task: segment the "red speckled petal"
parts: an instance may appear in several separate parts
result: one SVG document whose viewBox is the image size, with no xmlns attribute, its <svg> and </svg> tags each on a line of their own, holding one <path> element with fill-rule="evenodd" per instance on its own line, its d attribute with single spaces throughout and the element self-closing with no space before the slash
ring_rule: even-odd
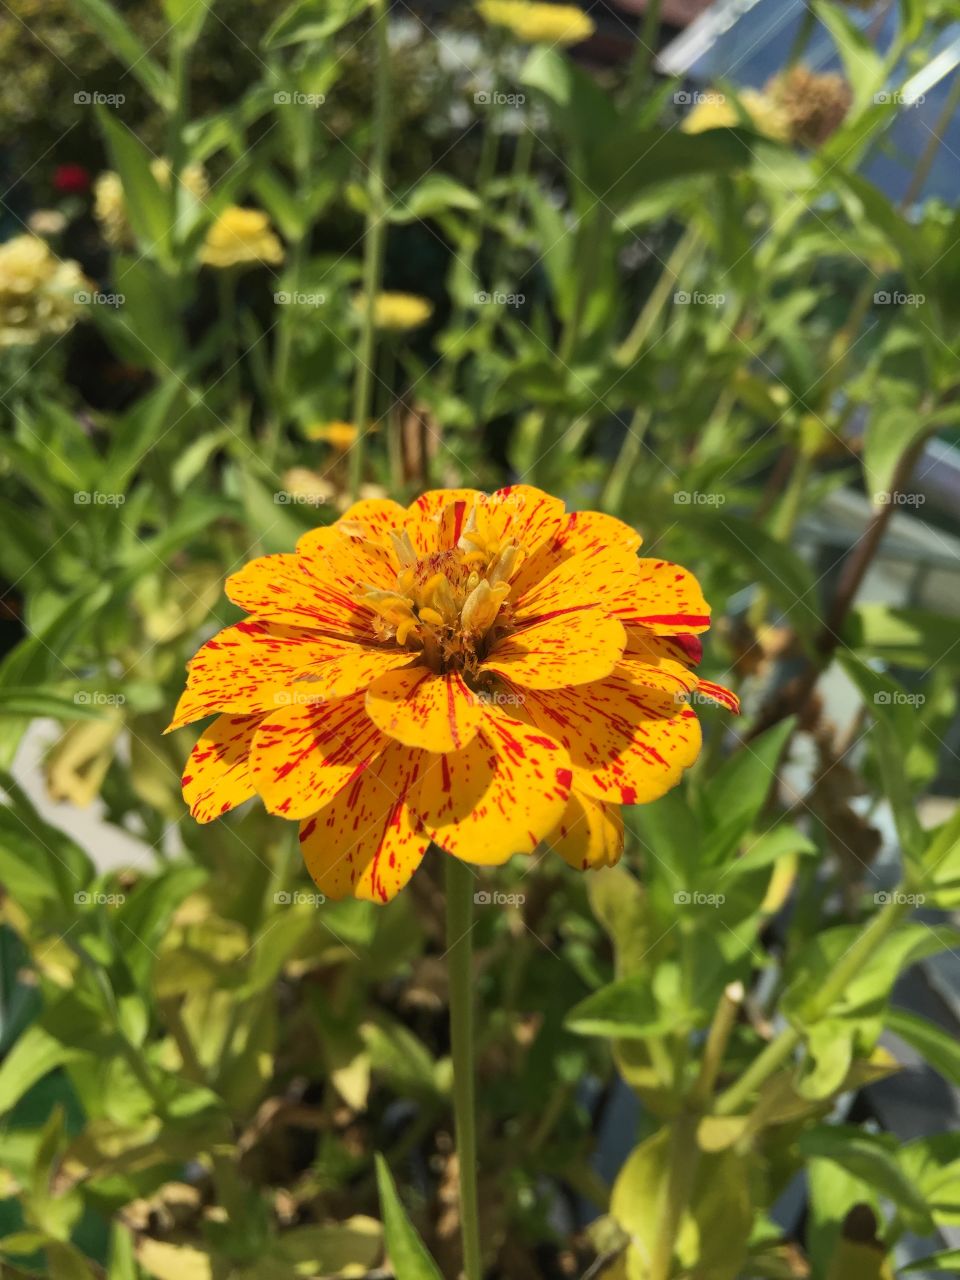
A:
<svg viewBox="0 0 960 1280">
<path fill-rule="evenodd" d="M 328 804 L 301 824 L 300 843 L 306 866 L 321 892 L 334 900 L 352 896 L 380 903 L 389 901 L 405 886 L 420 863 L 430 840 L 419 828 L 405 800 L 424 756 L 391 745 L 372 769 L 361 773 Z"/>
<path fill-rule="evenodd" d="M 419 555 L 426 555 L 442 550 L 449 550 L 455 547 L 471 507 L 486 497 L 479 490 L 463 488 L 427 491 L 408 507 L 407 524 L 412 542 Z"/>
<path fill-rule="evenodd" d="M 467 745 L 477 732 L 483 715 L 483 704 L 456 672 L 440 676 L 425 667 L 420 666 L 389 672 L 375 680 L 367 690 L 366 705 L 368 716 L 384 733 L 408 746 L 435 752 L 456 751 Z"/>
<path fill-rule="evenodd" d="M 567 747 L 574 768 L 574 788 L 608 803 L 635 804 L 653 801 L 672 788 L 698 756 L 703 738 L 695 712 L 689 706 L 678 706 L 670 695 L 639 688 L 623 677 L 615 675 L 594 685 L 544 692 L 524 691 L 520 714 Z"/>
<path fill-rule="evenodd" d="M 251 780 L 268 810 L 288 818 L 302 818 L 316 812 L 366 769 L 390 742 L 371 722 L 364 708 L 364 695 L 361 693 L 335 702 L 292 706 L 266 717 L 256 734 L 250 757 Z"/>
<path fill-rule="evenodd" d="M 227 579 L 225 591 L 232 602 L 254 616 L 291 626 L 304 627 L 343 639 L 367 639 L 373 636 L 372 623 L 374 614 L 347 591 L 313 578 L 307 568 L 306 561 L 294 554 L 278 554 L 255 559 Z"/>
<path fill-rule="evenodd" d="M 665 636 L 677 633 L 698 633 L 706 631 L 710 624 L 710 608 L 695 577 L 685 569 L 673 563 L 651 559 L 640 559 L 638 582 L 632 594 L 626 593 L 617 604 L 616 611 L 626 625 L 644 626 L 656 634 Z"/>
<path fill-rule="evenodd" d="M 516 684 L 529 688 L 544 689 L 583 684 L 599 680 L 611 674 L 624 651 L 626 636 L 622 623 L 594 607 L 574 605 L 540 622 L 535 622 L 510 635 L 496 644 L 483 668 L 508 678 Z"/>
<path fill-rule="evenodd" d="M 248 758 L 253 736 L 262 717 L 222 715 L 205 730 L 188 759 L 182 779 L 183 795 L 193 817 L 201 823 L 209 822 L 249 799 L 255 794 L 249 775 Z"/>
<path fill-rule="evenodd" d="M 683 651 L 668 638 L 659 637 L 641 628 L 629 627 L 627 631 L 627 644 L 617 671 L 635 684 L 671 694 L 677 702 L 686 701 L 686 696 L 697 687 L 698 677 L 688 669 L 683 660 Z"/>
<path fill-rule="evenodd" d="M 740 715 L 740 699 L 734 692 L 719 684 L 709 681 L 699 680 L 697 687 L 697 693 L 701 696 L 726 708 L 735 714 Z"/>
<path fill-rule="evenodd" d="M 341 523 L 332 526 L 315 529 L 303 535 L 297 542 L 297 555 L 311 578 L 324 583 L 332 589 L 352 595 L 359 601 L 370 588 L 389 590 L 394 588 L 399 565 L 392 545 L 384 545 L 377 541 L 349 535 Z"/>
<path fill-rule="evenodd" d="M 576 606 L 600 608 L 611 614 L 623 601 L 635 597 L 638 581 L 638 560 L 634 554 L 617 547 L 598 546 L 580 552 L 559 564 L 544 578 L 513 602 L 513 614 L 517 625 L 558 615 Z"/>
<path fill-rule="evenodd" d="M 515 600 L 531 589 L 561 563 L 582 552 L 610 547 L 635 554 L 642 541 L 639 533 L 618 519 L 602 513 L 588 511 L 568 513 L 549 539 L 534 550 L 528 546 L 526 555 L 513 578 L 512 596 Z"/>
<path fill-rule="evenodd" d="M 578 870 L 596 869 L 617 864 L 622 854 L 624 845 L 624 830 L 622 812 L 618 806 L 604 804 L 589 796 L 574 792 L 570 796 L 562 818 L 548 838 L 549 845 L 567 861 L 570 866 Z"/>
<path fill-rule="evenodd" d="M 518 853 L 531 853 L 560 819 L 570 792 L 571 774 L 568 755 L 559 744 L 536 729 L 497 712 L 487 713 L 481 731 L 467 749 L 443 756 L 424 771 L 409 801 L 429 835 L 448 852 L 470 863 L 496 866 Z"/>
</svg>

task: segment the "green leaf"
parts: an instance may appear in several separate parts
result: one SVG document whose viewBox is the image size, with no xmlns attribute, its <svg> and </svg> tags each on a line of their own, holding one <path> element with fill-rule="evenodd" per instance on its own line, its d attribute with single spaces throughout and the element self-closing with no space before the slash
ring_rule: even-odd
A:
<svg viewBox="0 0 960 1280">
<path fill-rule="evenodd" d="M 885 82 L 887 73 L 884 61 L 877 53 L 868 35 L 855 24 L 850 15 L 840 5 L 824 0 L 814 0 L 813 7 L 817 15 L 831 33 L 844 64 L 847 80 L 853 92 L 853 112 L 858 113 L 869 104 Z"/>
<path fill-rule="evenodd" d="M 51 1071 L 83 1057 L 89 1051 L 69 1043 L 70 1023 L 66 1023 L 56 1034 L 38 1023 L 33 1023 L 18 1040 L 0 1066 L 0 1115 L 11 1110 L 29 1089 Z"/>
<path fill-rule="evenodd" d="M 953 670 L 960 666 L 960 646 L 956 646 L 957 622 L 955 617 L 909 608 L 899 608 L 877 603 L 858 605 L 853 611 L 844 631 L 844 640 L 849 647 L 892 664 L 928 671 L 932 667 L 946 664 Z"/>
<path fill-rule="evenodd" d="M 914 1261 L 900 1268 L 905 1272 L 916 1271 L 925 1272 L 944 1273 L 956 1276 L 960 1270 L 960 1249 L 952 1249 Z"/>
<path fill-rule="evenodd" d="M 296 0 L 277 20 L 264 36 L 263 45 L 268 50 L 298 44 L 324 40 L 329 38 L 370 7 L 372 0 Z"/>
<path fill-rule="evenodd" d="M 397 1193 L 396 1187 L 388 1166 L 382 1155 L 377 1152 L 376 1159 L 377 1179 L 387 1247 L 392 1267 L 398 1280 L 442 1280 L 442 1275 L 431 1258 L 418 1234 L 408 1218 Z"/>
<path fill-rule="evenodd" d="M 69 721 L 103 718 L 105 712 L 103 707 L 81 700 L 77 701 L 77 695 L 65 693 L 53 688 L 42 686 L 0 688 L 0 716 L 49 717 Z"/>
<path fill-rule="evenodd" d="M 447 175 L 430 173 L 390 209 L 388 217 L 395 223 L 404 223 L 427 218 L 454 209 L 475 212 L 482 206 L 477 194 Z"/>
<path fill-rule="evenodd" d="M 177 38 L 183 46 L 190 46 L 195 42 L 201 33 L 211 10 L 214 0 L 163 0 L 164 10 Z"/>
<path fill-rule="evenodd" d="M 798 1137 L 798 1147 L 805 1159 L 821 1158 L 830 1160 L 892 1200 L 921 1231 L 930 1225 L 928 1208 L 924 1199 L 897 1163 L 895 1141 L 885 1136 L 870 1134 L 851 1126 L 823 1125 L 807 1131 Z"/>
<path fill-rule="evenodd" d="M 82 17 L 147 90 L 159 105 L 171 110 L 174 104 L 174 91 L 169 77 L 123 19 L 116 6 L 107 0 L 73 0 L 75 7 Z"/>
<path fill-rule="evenodd" d="M 806 836 L 788 824 L 783 824 L 749 842 L 743 855 L 735 859 L 724 867 L 724 877 L 735 877 L 765 868 L 790 855 L 817 855 L 817 846 Z"/>
<path fill-rule="evenodd" d="M 887 1027 L 921 1053 L 927 1063 L 942 1075 L 949 1082 L 960 1085 L 960 1046 L 955 1037 L 932 1022 L 904 1010 L 894 1008 L 889 1010 L 886 1019 Z"/>
<path fill-rule="evenodd" d="M 922 887 L 930 905 L 950 910 L 960 906 L 960 809 L 935 832 L 923 858 L 922 873 Z"/>
<path fill-rule="evenodd" d="M 718 824 L 740 826 L 742 834 L 756 822 L 777 776 L 781 754 L 795 727 L 795 718 L 789 718 L 768 730 L 753 742 L 743 743 L 729 759 L 725 761 L 703 788 L 704 829 L 708 831 L 717 829 Z"/>
<path fill-rule="evenodd" d="M 883 504 L 889 501 L 895 472 L 904 453 L 921 437 L 930 431 L 930 425 L 913 404 L 879 405 L 870 415 L 864 438 L 864 462 L 867 492 L 874 504 Z"/>
<path fill-rule="evenodd" d="M 152 155 L 127 126 L 105 109 L 98 109 L 99 119 L 113 164 L 121 179 L 128 217 L 142 253 L 166 264 L 171 263 L 169 247 L 172 213 L 171 199 L 158 182 L 151 169 Z"/>
<path fill-rule="evenodd" d="M 592 1036 L 611 1036 L 626 1039 L 643 1039 L 653 1036 L 659 1036 L 678 1029 L 682 1024 L 683 1011 L 678 1001 L 670 1008 L 663 1008 L 654 997 L 649 973 L 640 973 L 612 982 L 578 1003 L 565 1018 L 566 1029 L 578 1034 Z"/>
</svg>

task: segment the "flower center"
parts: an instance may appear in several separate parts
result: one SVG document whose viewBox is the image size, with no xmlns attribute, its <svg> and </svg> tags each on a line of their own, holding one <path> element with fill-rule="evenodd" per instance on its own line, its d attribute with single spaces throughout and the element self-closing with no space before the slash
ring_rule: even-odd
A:
<svg viewBox="0 0 960 1280">
<path fill-rule="evenodd" d="M 509 629 L 509 606 L 504 606 L 520 548 L 506 540 L 496 543 L 482 537 L 469 519 L 456 548 L 418 557 L 407 533 L 392 536 L 399 567 L 394 591 L 369 589 L 363 600 L 376 614 L 379 637 L 421 654 L 426 664 L 439 673 L 456 670 L 475 677 L 495 632 L 499 637 Z"/>
</svg>

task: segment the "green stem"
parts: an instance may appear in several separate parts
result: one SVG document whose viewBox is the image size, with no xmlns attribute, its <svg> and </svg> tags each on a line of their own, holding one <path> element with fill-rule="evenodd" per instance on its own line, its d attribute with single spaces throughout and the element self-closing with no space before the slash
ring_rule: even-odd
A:
<svg viewBox="0 0 960 1280">
<path fill-rule="evenodd" d="M 620 509 L 625 491 L 634 465 L 641 453 L 644 437 L 652 416 L 648 408 L 637 408 L 629 426 L 617 459 L 611 471 L 610 478 L 604 490 L 600 505 L 603 510 L 613 513 Z"/>
<path fill-rule="evenodd" d="M 661 312 L 669 300 L 681 273 L 688 264 L 701 243 L 700 230 L 690 225 L 677 243 L 670 255 L 655 285 L 629 333 L 615 353 L 615 360 L 621 367 L 632 363 L 640 353 L 652 331 Z"/>
<path fill-rule="evenodd" d="M 649 1269 L 649 1280 L 669 1280 L 672 1270 L 674 1247 L 679 1234 L 684 1212 L 689 1202 L 699 1161 L 699 1149 L 696 1142 L 696 1134 L 699 1118 L 694 1112 L 684 1112 L 674 1123 L 671 1137 L 667 1181 L 660 1206 L 659 1227 L 655 1241 Z"/>
<path fill-rule="evenodd" d="M 455 1123 L 460 1185 L 460 1209 L 465 1280 L 482 1280 L 479 1228 L 474 1082 L 472 946 L 473 876 L 469 867 L 453 856 L 446 856 L 447 958 L 450 994 L 450 1019 Z"/>
<path fill-rule="evenodd" d="M 377 57 L 374 144 L 368 184 L 368 206 L 364 247 L 364 312 L 359 357 L 355 374 L 353 416 L 358 434 L 350 455 L 350 492 L 356 500 L 363 478 L 363 464 L 372 401 L 376 336 L 375 321 L 376 299 L 381 287 L 386 235 L 386 169 L 389 144 L 390 94 L 390 59 L 388 35 L 388 14 L 385 0 L 375 0 L 374 23 Z"/>
<path fill-rule="evenodd" d="M 910 909 L 908 901 L 910 886 L 905 882 L 882 909 L 876 913 L 851 947 L 841 956 L 815 996 L 799 1014 L 798 1022 L 802 1027 L 821 1019 L 869 961 L 876 950 Z M 717 1115 L 737 1114 L 748 1103 L 758 1088 L 786 1062 L 803 1038 L 800 1030 L 792 1025 L 784 1029 L 762 1052 L 734 1085 L 721 1095 L 714 1110 Z"/>
<path fill-rule="evenodd" d="M 638 36 L 638 42 L 630 74 L 630 103 L 637 106 L 641 101 L 648 87 L 649 73 L 656 55 L 656 44 L 661 24 L 662 0 L 648 0 L 643 26 Z"/>
<path fill-rule="evenodd" d="M 235 406 L 239 391 L 239 357 L 236 337 L 237 331 L 236 276 L 234 268 L 220 268 L 216 273 L 221 329 L 223 336 L 224 371 L 222 377 L 231 409 Z"/>
</svg>

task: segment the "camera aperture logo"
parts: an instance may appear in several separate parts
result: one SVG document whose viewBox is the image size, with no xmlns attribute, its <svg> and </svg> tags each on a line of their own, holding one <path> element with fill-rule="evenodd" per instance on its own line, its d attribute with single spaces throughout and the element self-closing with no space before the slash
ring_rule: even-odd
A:
<svg viewBox="0 0 960 1280">
<path fill-rule="evenodd" d="M 674 904 L 678 906 L 701 906 L 720 907 L 726 902 L 725 894 L 715 893 L 705 893 L 698 890 L 686 891 L 676 891 L 673 896 Z"/>
<path fill-rule="evenodd" d="M 289 906 L 298 906 L 305 905 L 316 907 L 326 904 L 326 896 L 320 893 L 296 890 L 292 891 L 278 891 L 273 896 L 273 900 L 276 905 Z"/>
<path fill-rule="evenodd" d="M 518 893 L 507 893 L 497 890 L 477 890 L 473 896 L 473 900 L 476 905 L 487 906 L 491 905 L 498 906 L 522 906 L 526 899 L 524 894 Z"/>
</svg>

